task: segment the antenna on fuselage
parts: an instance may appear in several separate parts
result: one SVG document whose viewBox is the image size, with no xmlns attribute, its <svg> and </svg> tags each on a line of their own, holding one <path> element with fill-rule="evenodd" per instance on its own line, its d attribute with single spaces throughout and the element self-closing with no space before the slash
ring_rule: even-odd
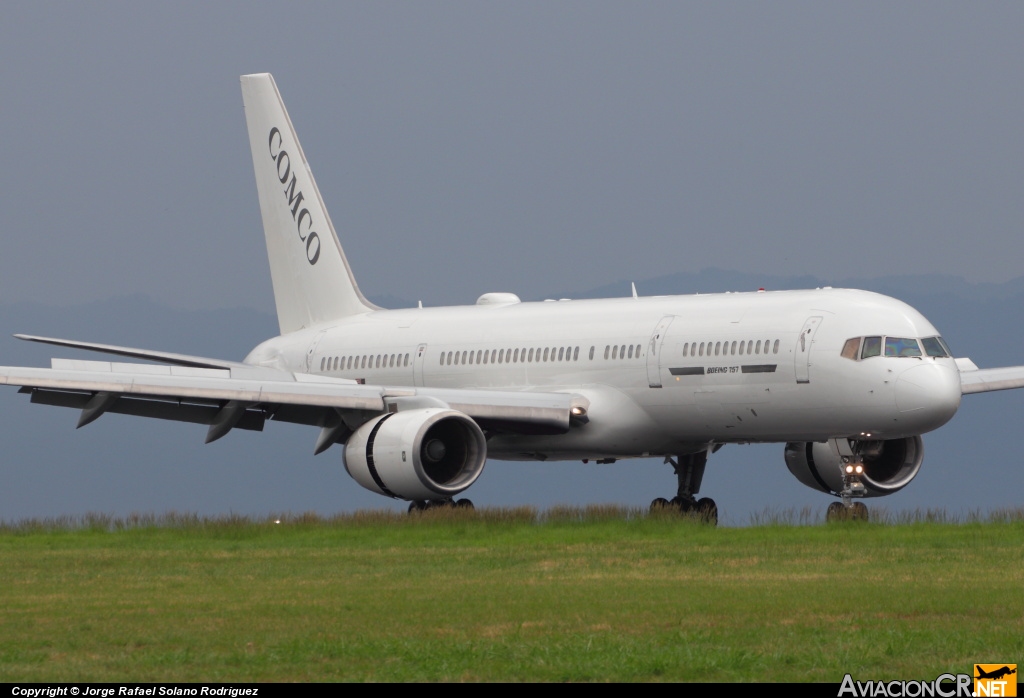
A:
<svg viewBox="0 0 1024 698">
<path fill-rule="evenodd" d="M 637 288 L 636 290 L 635 282 L 631 282 L 632 293 L 632 297 L 634 298 L 638 298 Z"/>
</svg>

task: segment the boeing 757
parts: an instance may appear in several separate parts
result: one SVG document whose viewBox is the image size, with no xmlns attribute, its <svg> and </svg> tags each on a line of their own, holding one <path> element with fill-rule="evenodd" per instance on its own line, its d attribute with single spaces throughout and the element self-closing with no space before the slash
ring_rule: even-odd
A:
<svg viewBox="0 0 1024 698">
<path fill-rule="evenodd" d="M 1024 387 L 1024 366 L 980 370 L 968 359 L 955 358 L 938 330 L 919 312 L 899 300 L 866 291 L 829 288 L 811 290 L 522 303 L 513 293 L 487 292 L 470 306 L 385 310 L 371 304 L 359 289 L 272 76 L 260 73 L 240 78 L 280 331 L 239 362 L 19 334 L 24 339 L 156 363 L 52 359 L 50 368 L 0 367 L 0 383 L 17 386 L 32 402 L 80 409 L 79 428 L 109 412 L 203 424 L 208 443 L 236 429 L 262 431 L 268 420 L 316 426 L 315 454 L 343 443 L 343 467 L 362 486 L 381 495 L 411 502 L 410 510 L 440 505 L 471 505 L 459 496 L 481 476 L 486 460 L 599 461 L 662 456 L 677 474 L 676 492 L 651 504 L 718 520 L 714 500 L 699 496 L 707 459 L 726 443 L 781 442 L 789 470 L 802 484 L 835 497 L 828 517 L 868 515 L 862 499 L 892 494 L 912 482 L 923 462 L 922 436 L 952 419 L 964 394 Z"/>
</svg>

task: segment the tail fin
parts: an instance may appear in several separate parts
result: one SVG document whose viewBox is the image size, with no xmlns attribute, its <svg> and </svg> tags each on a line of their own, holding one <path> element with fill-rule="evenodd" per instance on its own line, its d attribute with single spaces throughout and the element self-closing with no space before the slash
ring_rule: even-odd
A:
<svg viewBox="0 0 1024 698">
<path fill-rule="evenodd" d="M 280 331 L 285 334 L 322 322 L 367 312 L 376 308 L 365 299 L 358 288 L 273 78 L 268 73 L 242 76 L 241 83 L 245 112 L 271 271 Z"/>
</svg>

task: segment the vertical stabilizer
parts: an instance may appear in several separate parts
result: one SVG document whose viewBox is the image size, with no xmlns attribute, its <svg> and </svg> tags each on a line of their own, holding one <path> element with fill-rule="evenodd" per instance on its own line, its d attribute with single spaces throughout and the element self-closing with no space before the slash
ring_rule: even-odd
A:
<svg viewBox="0 0 1024 698">
<path fill-rule="evenodd" d="M 365 299 L 358 288 L 275 83 L 270 73 L 241 76 L 243 100 L 271 271 L 280 330 L 283 335 L 318 323 L 367 312 L 376 308 Z"/>
</svg>

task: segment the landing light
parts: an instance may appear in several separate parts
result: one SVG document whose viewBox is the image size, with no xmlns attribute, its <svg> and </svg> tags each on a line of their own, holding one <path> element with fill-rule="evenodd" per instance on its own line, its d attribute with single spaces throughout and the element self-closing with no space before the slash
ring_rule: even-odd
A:
<svg viewBox="0 0 1024 698">
<path fill-rule="evenodd" d="M 582 407 L 578 406 L 573 406 L 570 411 L 572 416 L 577 417 L 583 417 L 586 413 L 586 409 Z"/>
</svg>

